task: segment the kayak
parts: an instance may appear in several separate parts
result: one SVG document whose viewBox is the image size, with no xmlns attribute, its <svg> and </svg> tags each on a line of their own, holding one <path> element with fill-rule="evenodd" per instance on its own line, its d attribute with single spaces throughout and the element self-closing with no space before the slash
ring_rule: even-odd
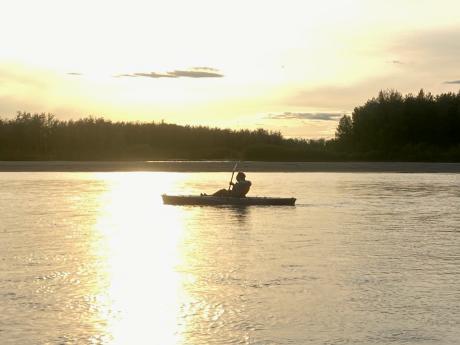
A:
<svg viewBox="0 0 460 345">
<path fill-rule="evenodd" d="M 204 195 L 170 195 L 162 194 L 163 203 L 169 205 L 240 205 L 244 206 L 255 205 L 267 205 L 280 206 L 285 205 L 294 206 L 296 199 L 294 198 L 261 197 L 245 197 L 241 198 L 235 197 Z"/>
<path fill-rule="evenodd" d="M 261 205 L 284 206 L 282 205 L 294 206 L 296 199 L 294 198 L 261 197 L 246 197 L 240 198 L 236 197 L 204 195 L 170 195 L 162 194 L 163 204 L 170 205 L 239 205 L 243 206 L 256 205 Z"/>
</svg>

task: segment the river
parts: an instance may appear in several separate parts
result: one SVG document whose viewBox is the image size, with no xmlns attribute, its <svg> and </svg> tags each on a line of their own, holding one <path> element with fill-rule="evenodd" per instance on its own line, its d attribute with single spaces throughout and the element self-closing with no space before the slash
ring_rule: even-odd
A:
<svg viewBox="0 0 460 345">
<path fill-rule="evenodd" d="M 210 193 L 228 184 L 230 173 L 218 172 L 0 172 L 0 344 L 156 344 L 160 345 L 245 344 L 328 344 L 457 344 L 460 337 L 460 173 L 441 173 L 251 172 L 246 175 L 253 185 L 249 195 L 297 197 L 296 207 L 187 207 L 162 205 L 161 193 Z"/>
</svg>

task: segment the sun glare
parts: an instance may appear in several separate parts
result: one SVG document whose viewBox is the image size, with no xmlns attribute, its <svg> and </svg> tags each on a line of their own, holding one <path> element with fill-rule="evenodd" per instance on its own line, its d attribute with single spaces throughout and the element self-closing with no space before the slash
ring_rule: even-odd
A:
<svg viewBox="0 0 460 345">
<path fill-rule="evenodd" d="M 107 287 L 101 292 L 108 305 L 102 317 L 107 321 L 107 332 L 113 344 L 138 344 L 154 341 L 160 344 L 181 344 L 182 325 L 179 319 L 179 314 L 182 302 L 186 297 L 182 287 L 181 274 L 175 270 L 183 259 L 180 249 L 180 245 L 186 220 L 180 209 L 164 206 L 159 196 L 163 192 L 170 189 L 182 178 L 177 175 L 161 173 L 128 173 L 118 174 L 98 174 L 97 177 L 105 180 L 108 186 L 107 191 L 101 195 L 102 210 L 95 228 L 101 235 L 99 254 L 105 261 Z"/>
</svg>

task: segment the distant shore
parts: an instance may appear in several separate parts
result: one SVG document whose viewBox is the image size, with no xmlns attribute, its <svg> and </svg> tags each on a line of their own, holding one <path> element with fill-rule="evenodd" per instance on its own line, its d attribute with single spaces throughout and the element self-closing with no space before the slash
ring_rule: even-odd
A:
<svg viewBox="0 0 460 345">
<path fill-rule="evenodd" d="M 235 161 L 102 161 L 0 161 L 0 172 L 107 172 L 140 171 L 163 172 L 225 172 L 232 171 Z M 365 172 L 423 173 L 460 173 L 460 163 L 431 163 L 409 162 L 266 162 L 247 161 L 238 163 L 238 170 L 249 172 Z"/>
</svg>

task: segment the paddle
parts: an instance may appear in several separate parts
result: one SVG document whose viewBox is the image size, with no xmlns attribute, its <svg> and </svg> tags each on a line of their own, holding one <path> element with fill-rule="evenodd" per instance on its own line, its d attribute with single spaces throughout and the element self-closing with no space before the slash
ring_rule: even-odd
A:
<svg viewBox="0 0 460 345">
<path fill-rule="evenodd" d="M 233 179 L 233 177 L 238 165 L 238 162 L 236 162 L 233 169 L 232 173 L 231 178 L 228 189 L 230 191 L 231 186 Z"/>
</svg>

